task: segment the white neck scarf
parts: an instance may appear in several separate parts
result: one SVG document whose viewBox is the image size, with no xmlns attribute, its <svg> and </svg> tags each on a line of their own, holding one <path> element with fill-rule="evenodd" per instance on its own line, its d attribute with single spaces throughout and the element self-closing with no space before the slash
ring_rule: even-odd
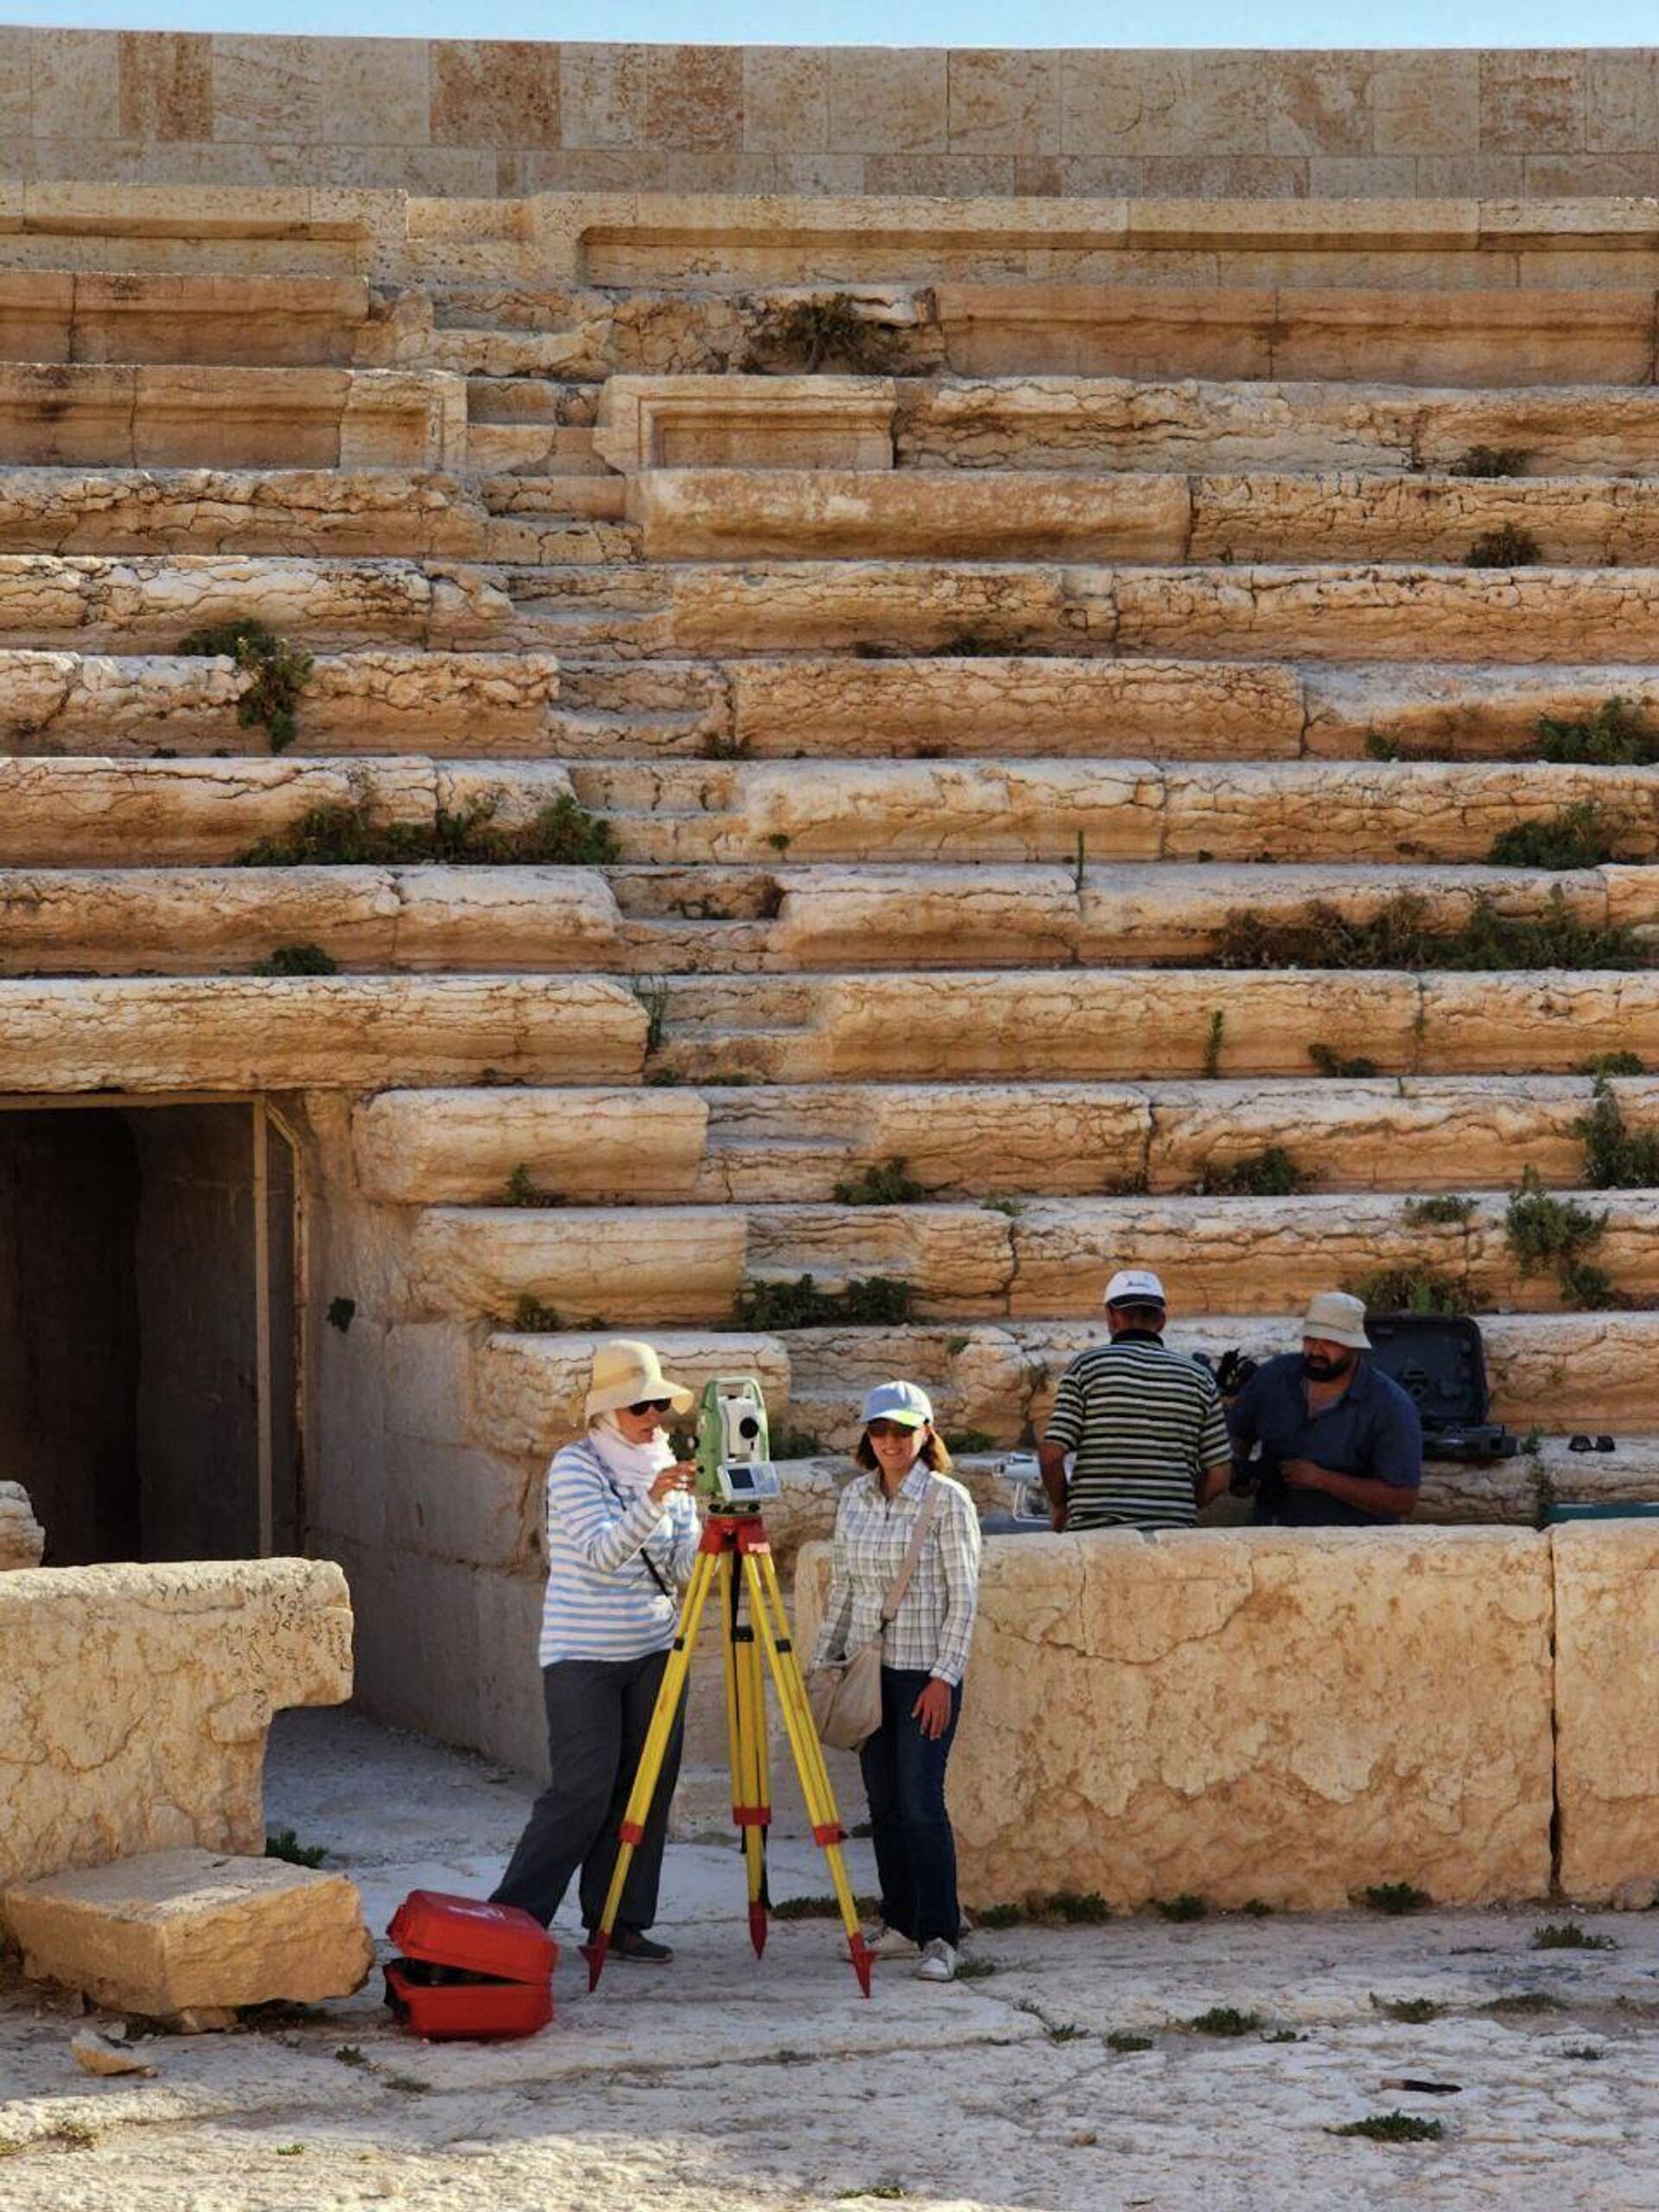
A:
<svg viewBox="0 0 1659 2212">
<path fill-rule="evenodd" d="M 598 1416 L 590 1426 L 589 1438 L 609 1477 L 624 1491 L 646 1491 L 664 1469 L 675 1463 L 675 1455 L 664 1435 L 659 1431 L 645 1445 L 632 1445 L 624 1436 L 613 1414 Z"/>
</svg>

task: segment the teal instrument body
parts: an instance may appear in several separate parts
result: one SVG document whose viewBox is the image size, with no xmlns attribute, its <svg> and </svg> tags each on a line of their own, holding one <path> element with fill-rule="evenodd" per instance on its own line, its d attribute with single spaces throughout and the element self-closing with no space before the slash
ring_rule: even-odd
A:
<svg viewBox="0 0 1659 2212">
<path fill-rule="evenodd" d="M 780 1495 L 779 1471 L 770 1459 L 768 1423 L 763 1392 L 754 1377 L 717 1376 L 706 1382 L 699 1398 L 696 1444 L 697 1492 L 719 1510 L 755 1509 Z"/>
</svg>

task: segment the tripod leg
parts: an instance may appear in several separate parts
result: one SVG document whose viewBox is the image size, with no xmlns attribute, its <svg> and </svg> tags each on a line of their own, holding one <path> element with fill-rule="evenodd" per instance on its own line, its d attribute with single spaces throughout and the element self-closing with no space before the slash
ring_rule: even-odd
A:
<svg viewBox="0 0 1659 2212">
<path fill-rule="evenodd" d="M 655 1796 L 669 1740 L 683 1694 L 702 1614 L 713 1580 L 716 1560 L 712 1551 L 698 1554 L 687 1590 L 679 1623 L 620 1829 L 620 1847 L 599 1927 L 584 1951 L 588 1961 L 590 1992 L 597 1986 L 604 1965 L 633 1852 L 643 1837 L 645 1823 Z"/>
<path fill-rule="evenodd" d="M 772 1673 L 785 1729 L 801 1783 L 814 1835 L 824 1853 L 849 1945 L 850 1960 L 864 1995 L 869 1996 L 872 1961 L 863 1938 L 841 1849 L 844 1837 L 793 1647 L 775 1567 L 768 1550 L 757 1554 L 752 1550 L 741 1554 L 753 1619 Z M 768 1599 L 775 1599 L 776 1625 L 768 1609 Z"/>
<path fill-rule="evenodd" d="M 767 1904 L 765 1887 L 764 1810 L 756 1794 L 754 1745 L 755 1713 L 752 1630 L 741 1618 L 741 1585 L 729 1553 L 721 1553 L 719 1563 L 719 1592 L 723 1626 L 722 1641 L 734 1821 L 739 1830 L 745 1859 L 751 1941 L 757 1956 L 763 1953 L 766 1936 Z"/>
<path fill-rule="evenodd" d="M 753 1818 L 746 1831 L 746 1847 L 748 1854 L 751 1938 L 758 1957 L 762 1953 L 766 1937 L 769 1897 L 766 1875 L 766 1833 L 771 1819 L 765 1678 L 760 1650 L 753 1626 L 747 1625 L 740 1657 L 748 1683 L 746 1700 L 748 1769 L 747 1795 Z"/>
</svg>

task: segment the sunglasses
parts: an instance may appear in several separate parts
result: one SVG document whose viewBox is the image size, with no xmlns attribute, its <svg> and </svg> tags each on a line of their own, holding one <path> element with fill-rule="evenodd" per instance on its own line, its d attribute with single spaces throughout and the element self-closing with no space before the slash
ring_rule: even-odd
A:
<svg viewBox="0 0 1659 2212">
<path fill-rule="evenodd" d="M 867 1433 L 873 1440 L 884 1440 L 889 1438 L 912 1438 L 919 1433 L 918 1425 L 896 1422 L 877 1418 L 866 1424 Z"/>
<path fill-rule="evenodd" d="M 648 1414 L 666 1414 L 671 1410 L 673 1402 L 670 1399 L 642 1401 L 628 1406 L 627 1410 L 632 1416 L 642 1417 Z"/>
</svg>

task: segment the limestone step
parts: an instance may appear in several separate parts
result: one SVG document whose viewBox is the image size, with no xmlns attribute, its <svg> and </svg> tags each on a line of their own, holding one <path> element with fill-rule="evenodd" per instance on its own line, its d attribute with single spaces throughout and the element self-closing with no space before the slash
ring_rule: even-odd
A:
<svg viewBox="0 0 1659 2212">
<path fill-rule="evenodd" d="M 1071 1358 L 1103 1340 L 1099 1315 L 1084 1322 L 974 1321 L 919 1326 L 843 1327 L 779 1334 L 704 1328 L 653 1335 L 666 1369 L 696 1387 L 712 1374 L 752 1372 L 761 1382 L 772 1420 L 817 1433 L 828 1450 L 849 1452 L 859 1435 L 858 1408 L 873 1379 L 900 1374 L 925 1386 L 947 1436 L 978 1433 L 998 1447 L 1013 1446 L 1047 1419 L 1058 1376 Z M 1529 1313 L 1480 1319 L 1495 1414 L 1522 1436 L 1535 1427 L 1558 1437 L 1580 1430 L 1630 1437 L 1659 1434 L 1659 1311 L 1586 1314 Z M 531 1334 L 495 1332 L 479 1348 L 474 1364 L 474 1412 L 500 1452 L 543 1456 L 580 1428 L 596 1333 Z M 1218 1353 L 1235 1345 L 1259 1358 L 1299 1348 L 1300 1314 L 1287 1299 L 1276 1313 L 1192 1315 L 1178 1311 L 1166 1340 L 1180 1351 Z"/>
<path fill-rule="evenodd" d="M 0 270 L 0 359 L 33 363 L 307 365 L 353 364 L 372 353 L 382 330 L 376 298 L 362 276 L 286 273 L 277 277 L 151 270 L 141 276 L 111 270 L 38 268 Z"/>
<path fill-rule="evenodd" d="M 1442 475 L 1405 477 L 1343 473 L 1204 475 L 999 471 L 753 470 L 660 468 L 629 480 L 628 508 L 649 559 L 977 557 L 1272 563 L 1375 560 L 1460 563 L 1478 538 L 1505 528 L 1526 532 L 1552 563 L 1592 566 L 1651 563 L 1659 552 L 1659 484 L 1558 476 L 1485 482 Z"/>
<path fill-rule="evenodd" d="M 518 636 L 546 626 L 515 623 L 513 606 L 495 569 L 440 563 L 429 566 L 398 559 L 295 558 L 178 554 L 125 560 L 91 555 L 0 554 L 0 637 L 9 647 L 67 645 L 118 653 L 147 645 L 170 652 L 185 633 L 250 614 L 308 645 L 417 642 L 451 649 L 551 644 L 551 637 Z"/>
<path fill-rule="evenodd" d="M 645 1047 L 645 1014 L 630 991 L 607 977 L 472 976 L 0 981 L 0 1091 L 15 1095 L 194 1090 L 232 1093 L 309 1086 L 351 1090 L 410 1082 L 454 1083 L 521 1076 L 582 1082 L 629 1080 L 638 1074 Z"/>
<path fill-rule="evenodd" d="M 1659 410 L 1653 390 L 1623 391 L 1598 385 L 1483 391 L 1338 381 L 1292 383 L 1187 380 L 1159 383 L 1108 378 L 1028 376 L 1002 378 L 899 379 L 894 386 L 893 456 L 899 468 L 1231 471 L 1447 471 L 1479 447 L 1516 453 L 1524 476 L 1643 476 L 1659 464 Z"/>
<path fill-rule="evenodd" d="M 1659 1066 L 1659 973 L 1530 972 L 1409 975 L 1387 971 L 1300 972 L 1103 969 L 667 978 L 662 988 L 662 1048 L 652 1062 L 657 1077 L 716 1087 L 736 1077 L 772 1083 L 958 1079 L 1141 1078 L 1152 1069 L 1163 1077 L 1310 1075 L 1309 1048 L 1373 1061 L 1381 1074 L 1569 1074 L 1595 1056 L 1624 1052 Z"/>
<path fill-rule="evenodd" d="M 284 948 L 321 948 L 342 970 L 551 974 L 624 965 L 615 900 L 594 870 L 552 868 L 431 866 L 385 868 L 0 869 L 0 975 L 219 975 L 251 972 Z"/>
<path fill-rule="evenodd" d="M 428 1208 L 417 1217 L 400 1287 L 410 1314 L 512 1315 L 519 1299 L 618 1324 L 727 1320 L 746 1287 L 791 1285 L 805 1276 L 828 1293 L 872 1276 L 907 1285 L 918 1318 L 1078 1318 L 1098 1314 L 1109 1280 L 1124 1264 L 1145 1265 L 1162 1275 L 1179 1308 L 1274 1313 L 1338 1281 L 1361 1281 L 1377 1269 L 1422 1268 L 1459 1285 L 1480 1309 L 1572 1310 L 1579 1301 L 1547 1265 L 1523 1268 L 1506 1244 L 1504 1198 L 1475 1198 L 1465 1222 L 1423 1224 L 1402 1198 L 1343 1193 L 1290 1198 L 1140 1197 L 1029 1199 L 1017 1213 L 968 1205 L 704 1207 Z M 1605 1225 L 1593 1255 L 1628 1303 L 1659 1305 L 1659 1192 L 1605 1192 L 1594 1210 Z"/>
<path fill-rule="evenodd" d="M 1266 861 L 1485 861 L 1497 834 L 1522 821 L 1547 819 L 1567 806 L 1593 803 L 1618 831 L 1620 855 L 1645 858 L 1656 851 L 1659 771 L 1547 765 L 1319 761 L 1167 766 L 1147 760 L 1006 761 L 987 758 L 949 761 L 575 765 L 570 778 L 582 804 L 607 817 L 626 860 L 649 862 L 864 861 L 1077 860 L 1079 838 L 1088 861 L 1243 859 Z"/>
<path fill-rule="evenodd" d="M 316 654 L 298 707 L 294 751 L 358 749 L 395 753 L 417 744 L 426 754 L 536 751 L 560 692 L 560 665 L 552 655 L 384 648 Z M 238 702 L 253 679 L 227 657 L 108 656 L 60 650 L 0 649 L 0 744 L 16 754 L 245 752 L 257 741 L 257 731 L 238 722 Z"/>
<path fill-rule="evenodd" d="M 1330 759 L 1363 758 L 1373 737 L 1441 759 L 1522 758 L 1536 748 L 1538 718 L 1579 719 L 1615 695 L 1659 712 L 1659 678 L 1630 661 L 1542 669 L 1497 665 L 1478 656 L 1462 664 L 1302 665 L 1262 659 L 1098 658 L 973 655 L 947 658 L 807 658 L 733 661 L 726 668 L 733 706 L 728 744 L 760 758 L 1077 754 L 1090 757 L 1154 753 L 1163 760 L 1290 760 L 1303 753 Z M 583 680 L 573 668 L 565 696 Z"/>
<path fill-rule="evenodd" d="M 319 807 L 363 804 L 375 823 L 435 829 L 440 814 L 462 815 L 485 803 L 499 827 L 524 823 L 571 792 L 567 772 L 556 764 L 519 762 L 500 770 L 465 762 L 440 766 L 420 756 L 391 757 L 365 763 L 286 759 L 197 760 L 0 759 L 0 863 L 46 865 L 227 861 L 237 860 L 258 841 L 280 836 Z M 265 868 L 251 871 L 270 887 L 289 871 Z"/>
<path fill-rule="evenodd" d="M 1551 1187 L 1577 1184 L 1584 1174 L 1584 1142 L 1576 1128 L 1592 1100 L 1589 1077 L 1404 1077 L 1391 1080 L 1324 1078 L 1307 1075 L 1233 1082 L 861 1084 L 696 1090 L 675 1085 L 574 1096 L 565 1090 L 394 1090 L 359 1103 L 353 1116 L 356 1159 L 365 1194 L 385 1204 L 499 1202 L 518 1170 L 530 1190 L 563 1199 L 830 1203 L 839 1185 L 897 1160 L 928 1196 L 1021 1198 L 1147 1187 L 1160 1194 L 1193 1190 L 1277 1145 L 1313 1189 L 1460 1193 L 1514 1183 L 1529 1166 Z M 1611 1086 L 1627 1127 L 1659 1127 L 1659 1077 L 1618 1077 Z"/>
<path fill-rule="evenodd" d="M 0 362 L 0 464 L 17 465 L 202 467 L 440 467 L 467 465 L 464 383 L 435 372 L 393 369 L 128 366 L 116 364 Z"/>
<path fill-rule="evenodd" d="M 562 475 L 612 482 L 612 473 L 594 452 L 592 429 L 533 420 L 505 422 L 487 419 L 471 421 L 467 432 L 467 466 L 476 471 L 541 477 Z"/>
<path fill-rule="evenodd" d="M 1509 388 L 1542 385 L 1649 385 L 1654 377 L 1654 289 L 1555 283 L 1498 289 L 1454 282 L 1427 288 L 1389 278 L 1371 284 L 1150 283 L 938 283 L 932 298 L 949 368 L 965 376 L 1050 375 L 1325 380 Z"/>
<path fill-rule="evenodd" d="M 1171 567 L 848 560 L 708 563 L 606 571 L 551 566 L 505 573 L 520 625 L 541 630 L 566 653 L 603 649 L 620 657 L 710 655 L 735 659 L 787 652 L 896 652 L 934 655 L 1059 654 L 1125 658 L 1525 663 L 1647 662 L 1659 658 L 1659 569 L 1528 567 L 1500 569 L 1419 564 L 1283 563 Z"/>
<path fill-rule="evenodd" d="M 0 550 L 54 552 L 358 554 L 569 563 L 634 559 L 639 533 L 606 524 L 620 512 L 622 486 L 585 479 L 533 479 L 502 486 L 467 483 L 452 474 L 387 469 L 286 471 L 34 468 L 0 470 Z M 561 498 L 560 485 L 588 486 L 601 497 Z"/>
</svg>

